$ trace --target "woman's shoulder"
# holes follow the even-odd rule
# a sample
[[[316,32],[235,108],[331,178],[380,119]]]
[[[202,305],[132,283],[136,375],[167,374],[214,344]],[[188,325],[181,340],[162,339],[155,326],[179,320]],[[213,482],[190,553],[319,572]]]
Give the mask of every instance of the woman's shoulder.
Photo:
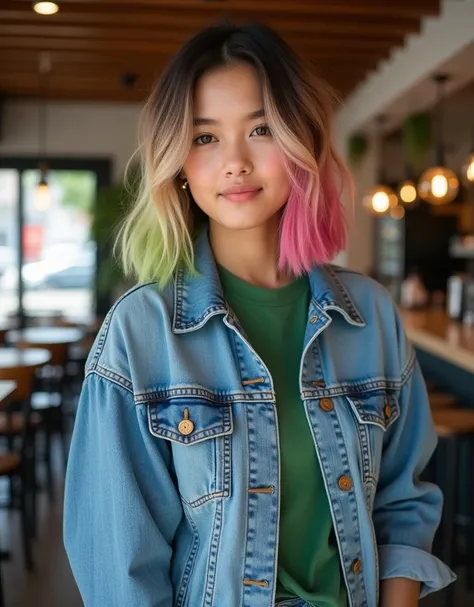
[[[350,268],[331,264],[326,267],[330,273],[348,294],[351,299],[358,302],[362,305],[378,303],[380,305],[387,306],[392,309],[395,303],[393,297],[386,287],[376,280],[368,275]]]
[[[103,322],[90,353],[86,367],[86,372],[105,370],[109,370],[122,376],[129,376],[131,362],[139,354],[156,351],[157,345],[164,339],[171,326],[174,306],[174,295],[172,287],[160,289],[155,282],[136,285],[121,296],[110,309]]]

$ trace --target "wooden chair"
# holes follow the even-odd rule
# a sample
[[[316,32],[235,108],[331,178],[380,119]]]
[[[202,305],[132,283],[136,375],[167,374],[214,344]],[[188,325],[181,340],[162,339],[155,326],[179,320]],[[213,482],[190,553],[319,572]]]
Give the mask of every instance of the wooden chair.
[[[450,394],[441,392],[429,392],[429,401],[430,407],[432,411],[436,411],[443,410],[448,408],[455,407],[457,403],[456,397]]]
[[[64,371],[68,358],[68,344],[43,344],[20,341],[16,344],[18,348],[40,348],[48,350],[51,354],[51,359],[37,374],[31,397],[31,408],[33,412],[41,416],[45,432],[45,447],[44,460],[46,464],[47,482],[48,493],[51,500],[55,499],[52,449],[52,438],[55,432],[59,433],[61,440],[64,466],[66,470],[68,451],[64,414],[64,401],[63,397],[64,383]]]
[[[31,392],[33,384],[35,368],[31,367],[0,368],[0,379],[11,380],[15,381],[17,385],[13,401],[10,401],[2,413],[4,417],[5,436],[8,444],[8,450],[0,453],[0,476],[9,478],[12,489],[13,498],[10,505],[16,507],[16,499],[20,500],[18,506],[21,513],[21,524],[22,538],[25,566],[30,572],[33,568],[33,563],[31,543],[36,527],[35,458],[34,431],[30,421],[31,409]],[[21,409],[22,423],[19,434],[9,433],[8,427],[11,416],[11,408],[16,403]]]

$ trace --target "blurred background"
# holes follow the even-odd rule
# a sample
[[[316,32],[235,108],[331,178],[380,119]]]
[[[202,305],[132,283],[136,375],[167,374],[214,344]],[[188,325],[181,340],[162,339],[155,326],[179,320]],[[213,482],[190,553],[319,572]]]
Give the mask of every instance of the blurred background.
[[[130,202],[131,192],[123,186],[125,167],[135,149],[138,117],[152,84],[172,55],[196,31],[225,17],[236,23],[260,21],[276,29],[338,92],[342,100],[335,114],[334,143],[354,175],[356,190],[348,247],[334,262],[365,272],[386,286],[395,298],[425,374],[440,445],[426,474],[444,487],[446,500],[443,522],[435,542],[435,552],[455,568],[461,579],[453,588],[421,602],[428,607],[474,605],[474,485],[470,473],[473,463],[474,401],[474,0],[293,0],[65,0],[54,3],[25,0],[2,0],[0,4],[0,507],[0,606],[82,606],[63,550],[61,536],[64,469],[85,360],[105,313],[129,285],[112,259],[113,230]]]

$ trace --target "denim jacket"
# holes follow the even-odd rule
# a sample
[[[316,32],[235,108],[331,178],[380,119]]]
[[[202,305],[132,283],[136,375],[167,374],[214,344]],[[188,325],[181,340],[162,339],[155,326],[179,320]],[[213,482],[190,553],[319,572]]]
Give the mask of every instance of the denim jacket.
[[[273,607],[275,600],[279,533],[280,463],[278,420],[272,377],[224,300],[206,231],[196,241],[196,277],[179,270],[173,284],[161,292],[154,283],[137,286],[118,301],[107,315],[89,357],[74,429],[67,474],[65,504],[65,548],[86,607]],[[453,582],[454,574],[429,552],[442,509],[441,490],[418,479],[435,448],[436,439],[424,384],[412,347],[407,341],[396,308],[386,291],[367,277],[328,264],[310,271],[311,298],[300,370],[301,397],[325,483],[350,607],[377,607],[379,580],[402,576],[420,581],[422,597]]]

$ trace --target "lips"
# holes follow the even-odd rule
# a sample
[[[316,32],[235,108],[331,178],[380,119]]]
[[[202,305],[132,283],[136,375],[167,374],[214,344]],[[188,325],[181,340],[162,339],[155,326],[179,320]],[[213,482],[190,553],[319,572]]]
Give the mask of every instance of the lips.
[[[251,200],[257,196],[263,189],[259,187],[249,186],[245,186],[241,185],[239,186],[232,186],[226,189],[221,192],[221,196],[232,202],[242,202],[246,201]]]

